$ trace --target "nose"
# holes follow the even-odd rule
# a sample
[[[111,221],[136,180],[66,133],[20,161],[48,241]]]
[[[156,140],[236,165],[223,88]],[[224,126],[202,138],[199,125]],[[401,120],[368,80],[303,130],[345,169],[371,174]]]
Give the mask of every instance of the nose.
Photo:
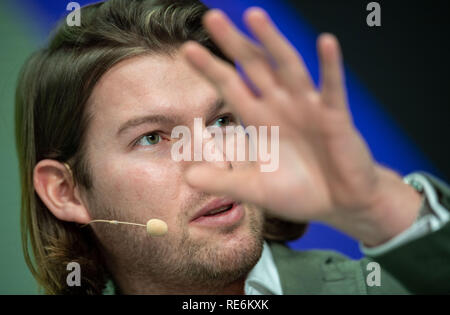
[[[177,162],[185,161],[182,163],[188,165],[192,163],[196,163],[200,162],[205,163],[210,163],[218,168],[227,169],[232,169],[233,167],[232,163],[233,157],[227,156],[227,143],[230,137],[225,134],[226,130],[223,128],[210,126],[207,128],[204,126],[201,118],[195,118],[193,128],[189,128],[186,126],[177,126],[172,132],[172,136],[181,139],[172,144],[171,153],[172,159]]]
[[[200,141],[200,138],[195,139],[198,134],[199,129],[193,132],[197,132],[197,135],[194,135],[194,141],[198,141],[197,146],[194,142],[194,160],[198,160],[198,156],[202,155],[200,160],[205,162],[210,163],[216,167],[224,169],[232,169],[232,165],[231,161],[227,161],[226,150],[226,144],[227,138],[222,129],[218,127],[207,127],[203,126],[202,134],[201,132],[202,137]],[[202,152],[198,152],[199,149]],[[199,144],[201,142],[201,147]]]

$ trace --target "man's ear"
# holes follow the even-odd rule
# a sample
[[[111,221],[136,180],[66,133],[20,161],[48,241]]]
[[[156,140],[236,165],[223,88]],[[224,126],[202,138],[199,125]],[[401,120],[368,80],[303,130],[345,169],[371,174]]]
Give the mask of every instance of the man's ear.
[[[35,190],[43,202],[56,218],[65,221],[86,224],[91,221],[88,211],[80,197],[77,186],[75,188],[71,170],[62,163],[55,160],[46,159],[38,162],[34,169],[33,176],[33,182]]]

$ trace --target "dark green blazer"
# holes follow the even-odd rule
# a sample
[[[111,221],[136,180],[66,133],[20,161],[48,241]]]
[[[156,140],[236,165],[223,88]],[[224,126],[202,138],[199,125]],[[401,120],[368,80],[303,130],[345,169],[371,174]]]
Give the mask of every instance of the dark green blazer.
[[[298,251],[288,248],[285,244],[274,242],[268,242],[279,273],[281,283],[284,294],[437,294],[450,293],[450,222],[437,231],[403,245],[375,258],[366,257],[360,260],[352,260],[336,252],[319,250]],[[450,209],[450,188],[440,180],[425,173],[421,173],[431,182],[438,194],[439,201],[446,209]],[[381,285],[369,287],[366,283],[366,279],[371,270],[367,271],[367,264],[372,261],[379,263],[381,267]]]

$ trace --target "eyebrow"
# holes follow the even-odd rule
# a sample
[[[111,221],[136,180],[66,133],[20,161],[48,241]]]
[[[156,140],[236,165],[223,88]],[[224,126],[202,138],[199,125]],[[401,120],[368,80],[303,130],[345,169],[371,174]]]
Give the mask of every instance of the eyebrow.
[[[156,123],[163,124],[172,124],[176,121],[174,119],[163,115],[155,115],[151,114],[153,115],[148,115],[134,118],[129,120],[122,125],[119,129],[117,133],[117,135],[118,135],[122,134],[125,130],[136,127],[143,124],[153,123],[158,124]]]
[[[208,118],[214,115],[218,112],[225,106],[225,102],[223,98],[220,98],[215,101],[215,102],[210,105],[211,109],[209,111],[207,115],[207,119]]]
[[[157,114],[153,114],[149,115],[143,116],[133,118],[127,121],[123,124],[121,126],[118,130],[117,135],[122,134],[125,130],[139,126],[139,125],[152,123],[157,124],[170,124],[175,125],[175,122],[180,120],[180,117],[173,118],[168,116]],[[209,111],[208,116],[209,117],[213,115],[219,111],[225,106],[225,101],[221,98],[217,99],[211,106],[212,107]]]

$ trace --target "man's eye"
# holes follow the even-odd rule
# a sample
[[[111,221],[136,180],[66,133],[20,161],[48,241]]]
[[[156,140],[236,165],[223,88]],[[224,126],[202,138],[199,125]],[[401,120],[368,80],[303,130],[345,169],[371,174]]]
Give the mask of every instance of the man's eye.
[[[215,120],[214,125],[218,127],[224,127],[232,124],[233,122],[234,124],[234,118],[229,115],[224,116],[220,117]]]
[[[136,143],[136,145],[147,146],[151,146],[157,144],[161,141],[161,137],[159,134],[155,133],[152,133],[145,135],[139,139]]]

